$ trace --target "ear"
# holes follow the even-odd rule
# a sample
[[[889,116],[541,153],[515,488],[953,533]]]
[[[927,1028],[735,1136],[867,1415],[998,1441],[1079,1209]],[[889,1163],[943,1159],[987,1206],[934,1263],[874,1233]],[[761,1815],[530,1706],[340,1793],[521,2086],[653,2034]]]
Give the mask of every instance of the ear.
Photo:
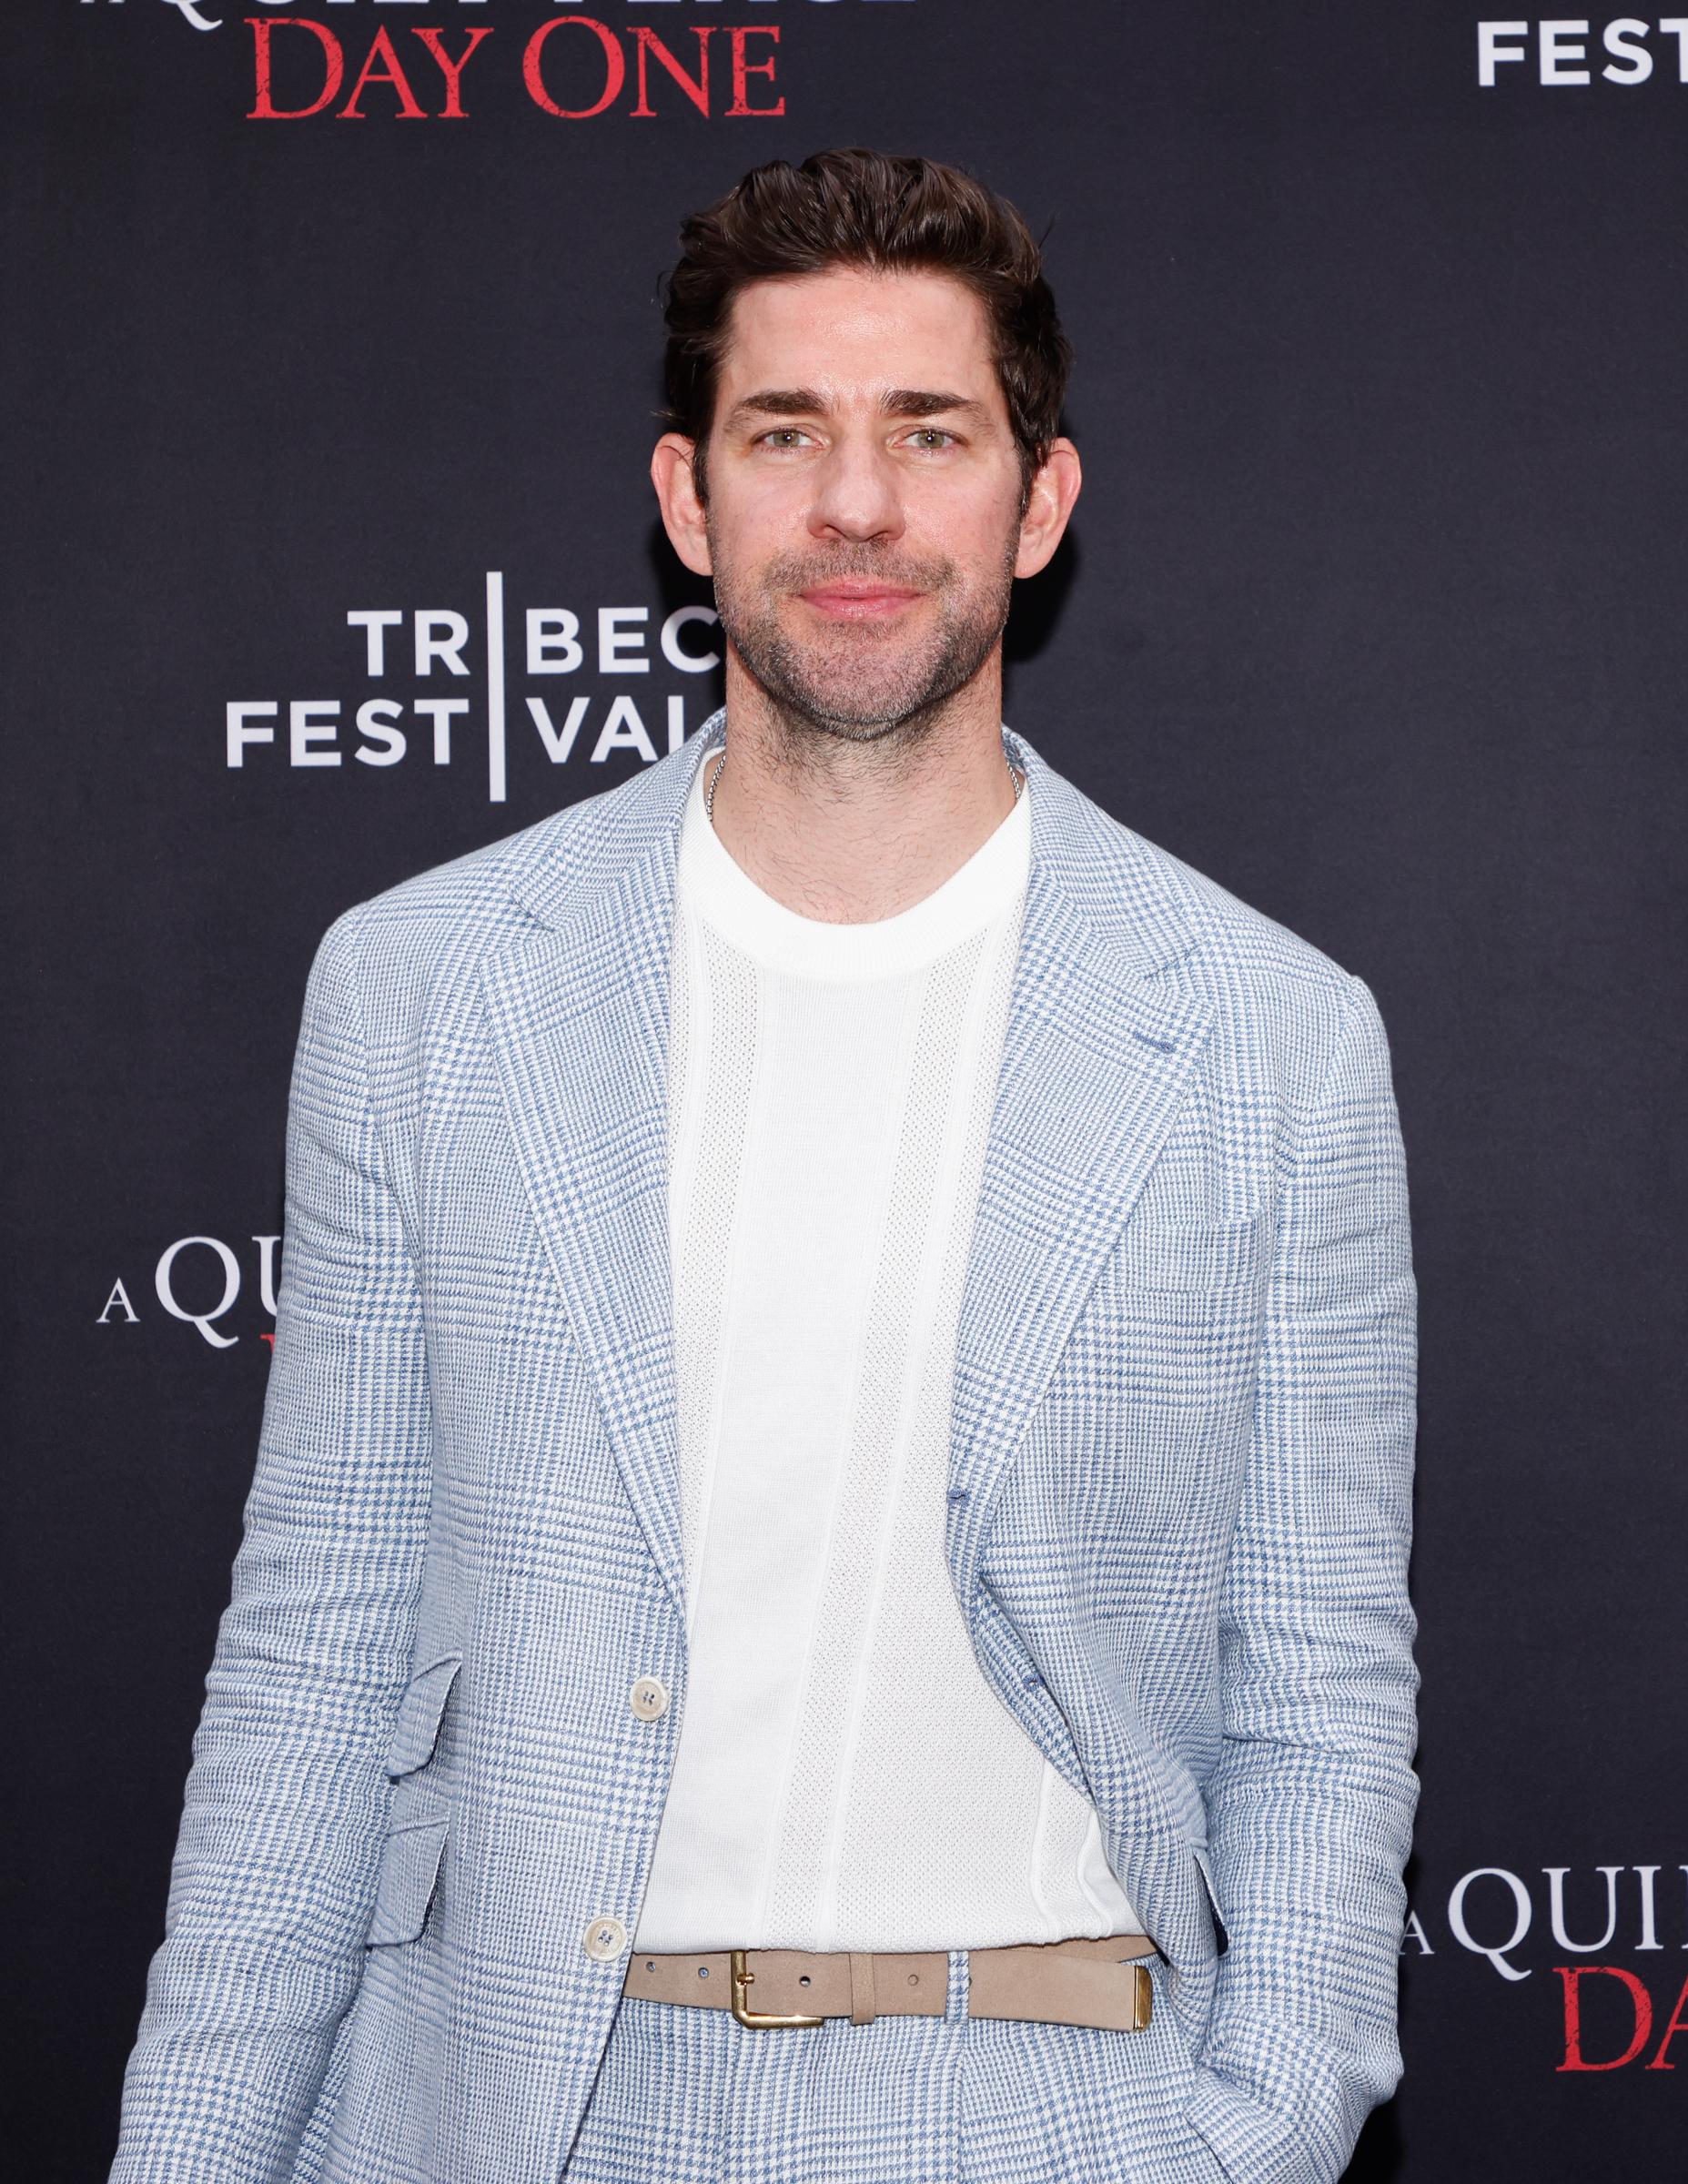
[[[1082,485],[1082,470],[1077,451],[1072,440],[1059,437],[1049,443],[1044,461],[1032,479],[1025,514],[1021,521],[1015,571],[1016,577],[1028,577],[1040,571],[1053,557],[1066,529]]]
[[[703,507],[696,490],[692,467],[696,443],[682,435],[669,432],[659,439],[652,460],[652,477],[667,535],[682,562],[693,573],[713,575]]]

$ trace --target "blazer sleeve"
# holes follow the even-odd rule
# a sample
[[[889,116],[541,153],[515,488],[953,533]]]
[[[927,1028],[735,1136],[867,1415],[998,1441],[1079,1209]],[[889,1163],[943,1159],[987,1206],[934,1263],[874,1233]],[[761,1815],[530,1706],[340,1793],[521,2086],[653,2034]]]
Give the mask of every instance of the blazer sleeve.
[[[430,1415],[419,1287],[376,1122],[355,976],[355,911],[326,935],[310,973],[288,1107],[285,1235],[274,1353],[244,1532],[210,1669],[171,1875],[164,1942],[150,1965],[146,2007],[127,2070],[114,2184],[266,2184],[290,2175],[300,2135],[318,2096],[337,2028],[359,1987],[389,1791],[383,1760],[409,1668],[428,1517]]]
[[[1383,1026],[1370,990],[1353,977],[1319,1084],[1293,1125],[1268,1300],[1256,1417],[1219,1619],[1222,1754],[1207,1788],[1212,1880],[1228,1936],[1190,2112],[1232,2175],[1251,2184],[1324,2184],[1341,2176],[1368,2111],[1392,2092],[1402,2069],[1397,2037],[1398,1968],[1405,1906],[1402,1878],[1416,1805],[1414,1619],[1407,1591],[1416,1416],[1416,1304],[1404,1158]]]

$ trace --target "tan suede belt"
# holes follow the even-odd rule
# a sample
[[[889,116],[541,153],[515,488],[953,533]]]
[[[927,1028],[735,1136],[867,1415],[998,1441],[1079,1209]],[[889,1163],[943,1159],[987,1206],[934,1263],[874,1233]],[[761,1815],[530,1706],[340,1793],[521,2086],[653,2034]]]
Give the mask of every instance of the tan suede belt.
[[[623,1981],[627,1996],[669,2003],[730,2009],[740,2023],[756,2029],[815,2025],[836,2016],[864,2026],[882,2015],[944,2016],[948,1981],[947,1953],[831,1953],[753,1949],[696,1955],[633,1954]],[[1147,1936],[1126,1936],[970,1949],[968,2013],[975,2017],[1025,2020],[1128,2031],[1147,2029],[1152,2014],[1152,1987],[1144,1961],[1158,1953]]]

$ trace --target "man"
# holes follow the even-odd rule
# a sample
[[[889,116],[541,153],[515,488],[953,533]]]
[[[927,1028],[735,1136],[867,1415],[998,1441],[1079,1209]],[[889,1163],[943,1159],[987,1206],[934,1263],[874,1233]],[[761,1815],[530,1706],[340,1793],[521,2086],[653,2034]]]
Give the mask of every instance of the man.
[[[1330,2180],[1398,2073],[1394,1982],[1414,1784],[1408,1552],[1415,1325],[1403,1166],[1383,1031],[1366,985],[1093,805],[1001,723],[1001,638],[1012,583],[1048,562],[1079,491],[1078,455],[1056,430],[1068,356],[1032,239],[1013,209],[952,169],[853,150],[760,169],[687,227],[668,299],[670,417],[652,474],[674,550],[714,582],[727,652],[725,714],[642,777],[349,913],[313,968],[292,1096],[284,1287],[259,1462],[195,1753],[164,1944],[127,2082],[120,2181],[890,2184],[895,2179]]]

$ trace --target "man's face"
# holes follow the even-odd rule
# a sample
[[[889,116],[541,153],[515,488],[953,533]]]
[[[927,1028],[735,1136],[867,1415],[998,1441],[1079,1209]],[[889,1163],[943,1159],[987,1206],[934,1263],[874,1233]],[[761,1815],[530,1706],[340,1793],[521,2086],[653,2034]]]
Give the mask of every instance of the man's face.
[[[874,740],[963,688],[995,652],[1006,620],[1020,549],[1022,469],[991,354],[985,308],[966,288],[943,274],[834,272],[752,285],[733,306],[707,452],[706,546],[723,630],[743,664],[793,723],[856,741]]]

